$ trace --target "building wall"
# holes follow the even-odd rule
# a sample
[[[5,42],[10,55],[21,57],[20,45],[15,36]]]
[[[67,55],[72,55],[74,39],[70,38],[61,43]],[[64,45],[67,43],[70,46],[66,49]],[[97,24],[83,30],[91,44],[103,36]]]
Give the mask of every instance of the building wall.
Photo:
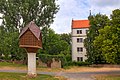
[[[72,60],[74,61],[78,61],[77,57],[81,57],[84,59],[81,61],[85,61],[87,59],[86,54],[86,50],[84,46],[84,40],[86,37],[87,37],[86,34],[86,30],[88,30],[88,28],[82,28],[80,29],[72,29]],[[83,48],[83,51],[78,52],[77,49],[78,47]],[[82,42],[77,42],[77,38],[82,38],[83,40]],[[77,34],[77,30],[82,30],[82,33],[81,34]]]

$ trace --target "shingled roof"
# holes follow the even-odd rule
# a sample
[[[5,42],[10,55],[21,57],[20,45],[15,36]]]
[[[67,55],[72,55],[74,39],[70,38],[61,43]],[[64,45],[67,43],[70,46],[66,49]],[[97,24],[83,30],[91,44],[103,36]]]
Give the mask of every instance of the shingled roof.
[[[33,33],[35,37],[39,40],[39,37],[41,33],[40,28],[33,22],[35,21],[32,21],[26,25],[27,26],[23,28],[21,32],[19,37],[21,37],[28,29]]]
[[[89,20],[72,20],[72,28],[89,28],[90,27],[89,22]]]

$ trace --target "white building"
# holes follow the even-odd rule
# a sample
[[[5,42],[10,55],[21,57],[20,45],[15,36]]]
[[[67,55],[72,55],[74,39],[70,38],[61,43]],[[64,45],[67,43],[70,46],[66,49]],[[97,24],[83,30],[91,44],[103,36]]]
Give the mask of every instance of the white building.
[[[90,25],[89,24],[89,20],[72,20],[72,26],[71,24],[72,32],[72,61],[85,61],[87,58],[86,54],[86,50],[84,46],[84,40],[87,36],[86,33],[88,32]]]

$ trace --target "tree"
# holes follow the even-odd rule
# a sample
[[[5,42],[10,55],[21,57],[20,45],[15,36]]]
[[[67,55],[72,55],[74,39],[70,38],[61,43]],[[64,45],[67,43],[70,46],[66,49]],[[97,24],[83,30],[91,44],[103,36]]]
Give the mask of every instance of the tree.
[[[95,38],[94,43],[94,47],[98,47],[96,48],[100,50],[98,51],[101,51],[102,54],[107,63],[118,64],[120,63],[120,51],[119,47],[120,43],[119,40],[120,42],[120,35],[119,37],[120,33],[120,22],[119,24],[120,19],[119,14],[120,16],[120,10],[118,9],[116,9],[116,11],[115,9],[111,15],[111,17],[110,26],[106,26],[102,29],[99,30],[99,35]]]
[[[120,51],[119,46],[120,48],[120,41],[119,43],[120,39],[120,10],[118,9],[116,9],[116,11],[115,9],[111,15],[111,17],[110,26],[106,26],[102,29],[99,30],[99,35],[95,38],[94,43],[95,44],[93,44],[95,48],[96,48],[100,51],[101,51],[102,54],[107,63],[118,64],[120,64]]]
[[[94,44],[93,44],[95,48],[97,48],[99,53],[100,51],[103,57],[106,61],[108,63],[113,63],[114,64],[118,62],[118,58],[117,60],[118,55],[117,55],[119,48],[119,44],[117,43],[118,39],[118,34],[114,33],[113,30],[114,32],[114,27],[109,26],[105,26],[104,28],[99,30],[99,36],[96,37],[94,41]],[[120,57],[120,54],[119,55]]]
[[[96,47],[94,47],[93,42],[95,39],[95,37],[99,35],[99,31],[97,30],[104,28],[104,26],[108,25],[109,20],[107,16],[106,15],[98,14],[96,15],[92,15],[88,17],[88,18],[90,22],[90,26],[89,31],[87,35],[87,38],[85,40],[85,46],[87,51],[88,61],[92,63],[102,63],[102,61],[104,61],[103,57]]]
[[[19,28],[17,27],[22,28],[28,23],[29,23],[29,22],[34,20],[38,26],[46,26],[50,25],[53,21],[54,17],[54,13],[55,14],[57,13],[59,8],[58,9],[58,5],[55,4],[55,0],[0,0],[0,5],[1,5],[0,9],[0,13],[4,15],[3,16],[4,24],[10,28],[11,25],[13,27],[17,29]],[[20,19],[21,20],[22,18],[23,22],[21,23]],[[14,29],[12,28],[11,28],[12,30]]]
[[[70,34],[62,33],[64,34],[60,34],[61,38],[61,40],[63,40],[67,42],[69,44],[71,44],[71,34],[69,33]]]
[[[120,9],[116,9],[112,12],[111,17],[111,27],[112,25],[114,29],[112,30],[114,30],[113,33],[116,33],[118,37],[119,38],[115,41],[117,42],[113,42],[118,45],[117,52],[116,56],[117,55],[116,59],[116,63],[119,63],[120,65],[120,48],[119,50],[120,46]]]
[[[38,26],[43,28],[44,27],[49,27],[51,23],[52,23],[55,16],[54,16],[58,11],[59,7],[60,6],[56,5],[55,0],[0,0],[0,14],[4,15],[0,18],[3,20],[2,25],[5,31],[4,35],[2,36],[4,36],[2,40],[3,41],[5,41],[1,44],[3,45],[7,45],[3,47],[5,48],[3,49],[3,48],[1,49],[4,54],[6,53],[6,57],[9,51],[11,52],[9,53],[15,55],[19,57],[21,56],[18,56],[20,52],[24,52],[24,50],[22,49],[18,49],[19,45],[18,44],[19,40],[18,42],[19,30],[20,30],[24,27],[25,27],[26,24],[31,21],[35,21],[35,22]],[[2,47],[1,45],[0,48]],[[5,49],[5,52],[4,50]]]
[[[48,34],[44,34],[43,35],[43,48],[42,52],[39,53],[41,53],[53,55],[65,54],[65,55],[69,53],[70,53],[70,46],[65,40],[61,40],[61,35],[55,33],[54,30],[50,29],[52,28],[46,28],[48,29],[46,33]],[[47,30],[45,28],[42,30]],[[44,37],[44,35],[46,35],[46,37]]]

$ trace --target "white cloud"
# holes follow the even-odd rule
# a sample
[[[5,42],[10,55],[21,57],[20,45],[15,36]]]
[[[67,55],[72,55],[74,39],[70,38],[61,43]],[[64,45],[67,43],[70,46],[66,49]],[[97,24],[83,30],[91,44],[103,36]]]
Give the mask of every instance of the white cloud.
[[[92,4],[98,7],[112,7],[110,6],[115,7],[119,7],[120,3],[120,0],[90,0]]]
[[[85,5],[86,4],[81,2],[84,1],[82,2],[87,2],[83,0],[78,1],[76,0],[68,0],[70,1],[66,0],[59,0],[58,4],[60,5],[60,9],[56,16],[55,21],[51,27],[52,28],[58,33],[64,33],[71,32],[71,24],[72,18],[75,19],[87,18],[88,14],[89,16],[89,11]],[[82,4],[79,4],[80,3]]]
[[[105,14],[109,16],[112,12],[114,9],[120,8],[120,0],[89,0],[89,4],[91,4],[91,9],[93,13],[94,14],[99,13],[99,12],[103,14]]]
[[[92,12],[92,14],[96,14],[100,12],[102,14],[110,15],[113,10],[119,8],[120,8],[120,0],[58,0],[57,3],[58,4],[60,5],[60,9],[58,13],[56,15],[55,22],[51,25],[51,29],[52,28],[54,29],[56,33],[66,33],[71,32],[71,24],[72,18],[75,19],[87,19],[87,18],[89,14],[89,10],[93,11]]]

